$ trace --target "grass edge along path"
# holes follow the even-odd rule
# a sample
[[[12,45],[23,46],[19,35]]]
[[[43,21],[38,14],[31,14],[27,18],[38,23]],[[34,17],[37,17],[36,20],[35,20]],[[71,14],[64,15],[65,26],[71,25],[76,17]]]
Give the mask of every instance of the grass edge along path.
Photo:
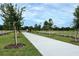
[[[4,49],[4,45],[5,46],[9,44],[13,44],[14,42],[13,36],[14,34],[13,33],[9,33],[9,34],[1,36],[0,37],[0,56],[41,56],[40,52],[31,44],[33,43],[30,43],[26,37],[21,33],[19,34],[20,36],[18,38],[18,42],[23,43],[26,45],[22,48],[10,49]]]
[[[31,33],[39,35],[46,37],[52,38],[60,41],[72,44],[79,46],[79,42],[76,42],[72,40],[74,39],[67,37],[59,36],[54,34],[50,34],[50,35],[46,33],[41,33],[37,31],[35,31],[31,32]]]

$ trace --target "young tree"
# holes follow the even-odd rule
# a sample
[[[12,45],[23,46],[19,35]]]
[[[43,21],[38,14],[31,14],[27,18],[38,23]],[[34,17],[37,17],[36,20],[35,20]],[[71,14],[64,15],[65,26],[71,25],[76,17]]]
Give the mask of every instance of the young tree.
[[[48,22],[49,34],[50,37],[50,31],[52,28],[53,22],[51,18],[50,18]]]
[[[36,23],[34,26],[35,31],[36,30],[38,29],[38,25]]]
[[[53,22],[51,18],[49,20],[49,30],[53,29],[52,28]]]
[[[0,6],[1,14],[0,15],[1,15],[4,22],[4,27],[9,29],[9,28],[14,30],[14,38],[16,46],[17,44],[17,31],[19,31],[22,23],[21,24],[21,20],[23,20],[22,13],[23,15],[23,11],[25,11],[25,7],[18,8],[17,3],[16,5],[9,3],[7,4],[6,2],[5,4],[1,4]]]
[[[77,36],[78,36],[79,24],[79,7],[78,5],[76,9],[75,7],[74,17],[75,16],[74,22],[74,26],[76,30],[75,42],[76,41],[78,41]]]
[[[38,25],[38,29],[40,32],[41,28],[41,24]]]
[[[51,18],[49,20],[44,22],[43,29],[46,30],[51,30],[52,28],[53,22]]]
[[[49,25],[48,21],[45,21],[43,27],[44,30],[48,30],[49,28],[49,27],[48,23]]]

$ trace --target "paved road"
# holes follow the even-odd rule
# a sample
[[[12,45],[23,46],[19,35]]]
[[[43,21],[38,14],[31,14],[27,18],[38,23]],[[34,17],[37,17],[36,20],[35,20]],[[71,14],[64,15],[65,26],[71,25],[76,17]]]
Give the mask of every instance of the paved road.
[[[79,56],[79,46],[74,45],[67,43],[63,42],[53,39],[41,36],[34,34],[25,32],[21,32],[23,33],[25,37],[27,37],[30,42],[35,46],[42,55],[47,56]]]

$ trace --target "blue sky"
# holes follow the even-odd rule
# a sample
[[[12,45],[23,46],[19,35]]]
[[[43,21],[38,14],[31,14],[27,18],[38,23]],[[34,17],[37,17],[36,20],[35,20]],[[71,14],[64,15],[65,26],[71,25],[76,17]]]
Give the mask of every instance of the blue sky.
[[[53,20],[54,25],[57,25],[59,27],[67,27],[72,25],[73,19],[74,18],[73,13],[78,4],[72,3],[28,3],[24,4],[22,3],[17,5],[22,6],[26,6],[26,10],[23,14],[24,20],[23,18],[24,24],[23,26],[34,26],[35,24],[39,24],[43,25],[43,23],[44,21],[49,19],[50,18],[54,19]],[[0,17],[0,24],[3,24],[3,22]]]

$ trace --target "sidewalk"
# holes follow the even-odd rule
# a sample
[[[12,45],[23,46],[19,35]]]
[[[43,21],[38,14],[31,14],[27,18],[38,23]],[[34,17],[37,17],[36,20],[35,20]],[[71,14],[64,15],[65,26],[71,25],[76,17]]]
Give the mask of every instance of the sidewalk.
[[[24,32],[22,32],[25,37],[28,38],[28,39],[38,50],[42,55],[47,56],[79,56],[79,46],[74,45],[67,43],[63,42],[53,39],[41,36],[35,34]]]

